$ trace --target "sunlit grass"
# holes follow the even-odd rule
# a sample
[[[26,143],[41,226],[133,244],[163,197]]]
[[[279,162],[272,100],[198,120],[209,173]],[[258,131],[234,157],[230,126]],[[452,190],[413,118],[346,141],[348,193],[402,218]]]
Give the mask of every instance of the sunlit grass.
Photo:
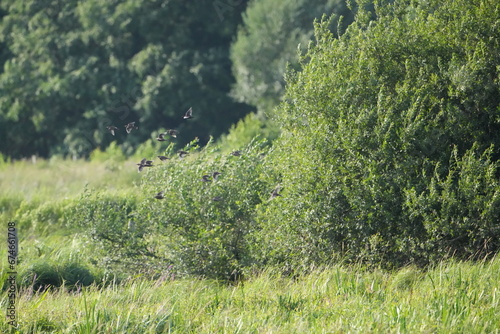
[[[498,316],[500,283],[497,278],[500,273],[500,259],[482,263],[453,263],[443,264],[427,272],[422,272],[415,268],[407,268],[393,273],[378,271],[367,272],[358,268],[347,268],[336,265],[295,278],[285,278],[267,270],[235,286],[199,279],[172,279],[167,276],[155,281],[139,276],[118,284],[110,284],[105,287],[87,287],[76,293],[70,293],[58,288],[45,293],[32,294],[29,290],[21,292],[18,310],[21,332],[41,333],[50,330],[65,333],[310,333],[492,333],[500,331],[500,320]],[[401,275],[414,276],[408,284],[401,283]],[[5,307],[5,294],[0,307]],[[0,329],[7,330],[5,323]]]
[[[97,189],[104,188],[112,190],[118,190],[130,187],[139,182],[140,176],[133,161],[116,162],[111,160],[103,163],[78,160],[70,160],[56,159],[46,160],[38,159],[35,163],[31,161],[18,161],[10,163],[4,163],[0,168],[0,196],[8,196],[13,197],[20,196],[28,200],[50,200],[54,198],[58,199],[79,194],[86,186]]]
[[[500,294],[500,259],[473,263],[448,261],[426,271],[410,266],[395,272],[376,270],[368,271],[360,267],[335,265],[303,275],[285,277],[269,268],[247,276],[247,280],[235,286],[210,280],[171,277],[168,272],[157,280],[140,274],[124,280],[113,281],[113,275],[93,266],[92,259],[96,250],[73,231],[61,225],[59,219],[64,217],[65,204],[77,201],[86,186],[123,196],[132,195],[141,189],[136,186],[143,174],[137,173],[134,161],[123,161],[113,167],[114,163],[52,160],[36,162],[18,162],[0,166],[2,210],[1,218],[6,221],[14,217],[36,217],[20,228],[20,262],[18,266],[18,280],[34,264],[45,265],[55,270],[67,263],[80,264],[89,268],[97,281],[94,285],[70,290],[67,286],[34,293],[32,287],[24,285],[18,295],[17,313],[19,322],[18,333],[363,333],[500,333]],[[0,309],[5,310],[8,299],[5,291],[0,296]],[[0,332],[8,332],[10,328],[3,317],[0,323]],[[6,260],[0,266],[3,274],[7,271]],[[5,255],[5,243],[1,243],[0,252]],[[104,277],[108,280],[104,285],[101,281]]]

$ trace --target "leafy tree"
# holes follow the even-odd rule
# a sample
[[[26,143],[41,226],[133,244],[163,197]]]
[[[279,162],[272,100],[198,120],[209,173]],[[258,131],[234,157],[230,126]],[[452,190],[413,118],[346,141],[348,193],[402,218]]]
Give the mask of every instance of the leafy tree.
[[[261,111],[269,112],[280,100],[283,94],[285,82],[283,78],[287,64],[296,68],[298,64],[297,54],[299,50],[305,50],[313,34],[313,21],[320,18],[324,13],[329,15],[335,12],[336,16],[330,27],[337,34],[337,26],[344,30],[352,20],[352,13],[347,7],[344,0],[316,0],[312,1],[280,0],[253,0],[243,15],[243,23],[238,32],[237,37],[231,48],[231,58],[233,62],[233,72],[236,78],[232,93],[240,101],[256,106]]]
[[[260,206],[258,221],[263,230],[256,233],[261,260],[294,266],[333,260],[339,258],[389,266],[411,262],[422,263],[453,253],[466,257],[484,255],[497,250],[499,211],[496,199],[500,190],[497,165],[500,151],[498,114],[500,98],[498,71],[500,45],[498,41],[500,5],[490,0],[463,1],[394,1],[391,5],[380,0],[375,7],[376,20],[371,20],[362,3],[354,23],[338,39],[328,30],[330,22],[324,21],[316,26],[316,42],[302,59],[300,72],[290,71],[287,76],[288,90],[276,116],[282,125],[282,133],[265,163],[269,181],[283,183],[283,197]]]
[[[210,135],[218,136],[251,109],[247,106],[233,102],[227,94],[233,81],[229,57],[229,45],[245,6],[243,1],[222,12],[211,2],[184,3],[158,0],[147,1],[116,0],[107,2],[93,1],[3,1],[1,7],[5,13],[0,26],[0,41],[6,48],[2,53],[2,58],[6,58],[0,77],[0,126],[3,139],[0,150],[7,155],[17,157],[33,154],[46,156],[55,153],[85,156],[98,147],[105,148],[113,139],[117,139],[123,149],[129,153],[159,128],[180,128],[179,140],[181,146],[197,135],[205,143]],[[133,121],[138,123],[140,129],[127,137],[124,133],[124,124]],[[192,106],[196,117],[190,122],[182,122],[181,115]],[[114,138],[104,128],[112,124],[118,126],[120,130]]]

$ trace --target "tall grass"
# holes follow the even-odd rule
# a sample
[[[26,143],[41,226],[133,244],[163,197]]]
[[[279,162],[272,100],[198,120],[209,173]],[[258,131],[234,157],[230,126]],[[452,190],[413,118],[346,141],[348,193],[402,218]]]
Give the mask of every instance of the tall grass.
[[[192,279],[173,280],[169,277],[153,280],[138,276],[120,284],[111,283],[103,287],[92,286],[75,293],[68,293],[63,289],[55,289],[34,295],[29,289],[21,292],[18,309],[21,332],[42,333],[50,332],[65,333],[361,333],[499,333],[500,319],[497,314],[500,306],[500,283],[497,278],[500,273],[500,259],[474,264],[452,262],[440,265],[426,272],[410,267],[392,273],[380,271],[367,272],[357,268],[347,268],[337,265],[294,278],[285,278],[267,270],[234,287],[208,280]],[[0,307],[5,307],[6,299],[3,295]],[[7,325],[2,323],[0,330],[7,331]]]
[[[93,265],[94,248],[72,230],[63,228],[66,210],[78,199],[86,185],[122,195],[139,191],[134,184],[140,178],[133,161],[121,161],[121,168],[112,170],[106,163],[52,160],[33,163],[27,162],[6,163],[0,166],[0,218],[4,221],[20,218],[20,257],[18,283],[22,283],[18,297],[17,311],[19,323],[18,333],[361,333],[499,333],[500,285],[500,259],[473,263],[447,262],[425,271],[411,266],[395,272],[367,271],[362,268],[336,265],[292,277],[284,277],[270,269],[264,269],[237,285],[222,284],[216,281],[190,278],[175,279],[167,273],[158,279],[139,275],[120,281]],[[46,272],[62,282],[63,286],[35,288],[36,280],[20,282],[32,270]],[[77,282],[90,273],[85,268],[89,268],[95,283],[88,287]],[[5,283],[6,258],[1,261],[0,283]],[[0,296],[0,309],[5,310],[9,298],[3,291]],[[8,333],[11,329],[1,316],[0,332]],[[5,243],[0,243],[0,254],[5,254]]]
[[[34,162],[26,160],[0,164],[0,197],[21,197],[28,200],[48,201],[78,195],[86,186],[91,188],[100,189],[120,190],[131,187],[140,180],[134,161],[117,161],[109,160],[102,162],[96,161],[91,162],[80,160],[66,160],[55,157],[49,160],[38,159]]]
[[[38,159],[33,161],[29,160],[0,163],[0,220],[5,221],[16,221],[24,238],[32,238],[60,233],[66,224],[68,207],[74,206],[86,188],[103,191],[115,194],[136,192],[141,176],[137,171],[134,160],[122,160],[104,159],[93,161],[75,160],[66,160],[55,157],[49,160]]]

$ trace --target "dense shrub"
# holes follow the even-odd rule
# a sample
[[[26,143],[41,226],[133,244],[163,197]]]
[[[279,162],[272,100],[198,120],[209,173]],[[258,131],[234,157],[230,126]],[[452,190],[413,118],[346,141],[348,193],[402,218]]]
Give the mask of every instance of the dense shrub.
[[[150,234],[150,229],[145,223],[135,218],[134,211],[142,195],[132,192],[111,193],[86,189],[82,195],[77,206],[73,207],[71,213],[73,227],[79,228],[88,238],[88,246],[94,248],[95,252],[93,261],[104,267],[122,271],[124,267],[129,267],[130,272],[139,268],[146,270],[155,264],[144,259],[149,259],[151,253],[147,248],[147,241],[144,237]]]
[[[265,141],[254,141],[241,149],[241,155],[235,156],[228,153],[220,153],[218,147],[210,143],[201,150],[195,140],[183,149],[190,154],[181,159],[170,144],[163,152],[156,153],[168,155],[170,159],[164,162],[154,158],[153,168],[144,168],[142,181],[136,193],[126,197],[122,195],[114,197],[104,194],[88,192],[83,196],[75,213],[90,237],[106,253],[104,265],[120,264],[123,271],[139,270],[151,273],[190,274],[219,278],[236,279],[252,261],[246,236],[255,229],[254,213],[256,205],[267,195],[265,187],[259,177],[261,173],[261,162],[267,146]],[[161,190],[164,199],[154,198]],[[213,178],[213,172],[220,172],[219,176]],[[203,175],[208,175],[207,181],[202,181]]]
[[[265,165],[272,179],[283,184],[283,197],[260,207],[258,220],[262,229],[257,235],[261,259],[271,262],[298,265],[341,258],[387,266],[400,265],[408,262],[425,263],[434,258],[454,253],[463,257],[482,255],[498,250],[498,177],[497,162],[500,151],[498,114],[500,98],[498,65],[500,61],[499,29],[500,5],[490,0],[464,1],[411,1],[378,2],[375,21],[369,21],[370,14],[361,9],[355,21],[340,38],[336,38],[327,30],[328,20],[316,25],[316,42],[302,59],[302,72],[288,72],[288,87],[284,102],[277,111],[277,119],[282,125],[282,133]]]
[[[59,287],[63,285],[69,289],[76,289],[82,286],[88,286],[95,282],[95,278],[88,268],[81,264],[74,262],[67,262],[59,264],[43,261],[39,261],[34,263],[21,272],[19,282],[20,286],[24,288],[30,288],[34,291],[42,291],[51,287]]]

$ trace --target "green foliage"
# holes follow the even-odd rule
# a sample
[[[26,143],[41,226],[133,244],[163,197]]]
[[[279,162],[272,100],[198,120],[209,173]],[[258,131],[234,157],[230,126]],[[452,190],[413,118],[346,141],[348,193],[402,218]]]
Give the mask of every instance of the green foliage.
[[[149,139],[143,143],[138,146],[135,152],[133,157],[137,160],[140,161],[144,157],[153,157],[159,150],[161,146],[159,142],[155,140]]]
[[[302,59],[302,72],[287,74],[289,86],[284,101],[277,112],[278,122],[283,124],[282,133],[265,163],[270,182],[283,184],[283,197],[260,206],[258,221],[263,230],[255,234],[261,248],[261,258],[288,266],[306,265],[311,262],[327,262],[339,258],[385,266],[401,265],[410,262],[422,264],[450,253],[462,256],[481,256],[498,250],[498,204],[496,200],[499,185],[496,178],[499,141],[498,104],[500,92],[497,76],[500,46],[497,40],[500,6],[491,1],[414,2],[396,1],[391,4],[377,4],[375,21],[356,20],[339,39],[328,30],[329,21],[324,21],[316,25],[316,42]]]
[[[8,168],[10,161],[11,160],[7,157],[5,157],[1,152],[0,154],[0,170],[4,170],[4,169]]]
[[[102,266],[120,271],[126,266],[131,270],[141,269],[146,271],[156,264],[152,262],[144,261],[152,255],[147,246],[147,241],[144,237],[150,234],[151,229],[145,222],[135,218],[134,211],[141,197],[134,193],[128,193],[124,192],[119,195],[105,192],[86,190],[79,200],[77,205],[73,207],[69,214],[73,218],[68,223],[70,227],[76,227],[83,231],[97,251],[93,256],[93,260]]]
[[[44,235],[48,233],[53,233],[53,229],[58,229],[66,224],[68,217],[66,214],[67,210],[71,210],[71,206],[74,205],[74,202],[66,200],[40,203],[39,201],[24,201],[20,203],[16,213],[12,216],[12,220],[16,221],[22,229],[30,229],[40,235]]]
[[[220,145],[225,152],[230,152],[251,143],[256,138],[264,138],[271,142],[279,136],[279,128],[275,123],[258,113],[250,113],[243,118],[231,127],[228,134],[221,137],[220,141]]]
[[[54,1],[44,4],[31,0],[21,2],[8,0],[1,3],[0,41],[2,48],[0,55],[0,151],[8,156],[18,158],[35,154],[45,157],[55,154],[85,158],[98,147],[104,150],[115,139],[128,155],[159,127],[180,128],[179,143],[183,145],[198,135],[204,143],[210,135],[219,136],[249,110],[248,106],[232,101],[228,94],[233,81],[229,58],[229,46],[245,7],[245,2],[236,4],[217,21],[218,8],[214,2],[179,2],[119,0],[103,3],[99,1]],[[139,130],[126,136],[123,126],[132,121],[138,122]],[[182,121],[182,113],[192,106],[196,117],[188,123]],[[119,127],[115,138],[106,129],[110,124]]]
[[[140,186],[140,195],[129,196],[87,192],[80,200],[73,216],[74,220],[80,222],[91,239],[107,253],[104,265],[120,264],[128,270],[143,270],[156,273],[171,272],[235,280],[253,261],[249,248],[247,237],[255,228],[254,214],[255,208],[267,190],[260,179],[262,156],[265,152],[264,142],[254,141],[241,150],[241,156],[219,153],[219,147],[210,144],[202,149],[198,147],[197,141],[193,141],[183,149],[190,154],[182,159],[174,151],[172,144],[163,153],[171,158],[165,162],[155,159],[154,166],[143,171],[143,180]],[[165,196],[162,200],[153,198],[161,190]],[[207,182],[202,181],[202,175],[208,175]],[[213,177],[214,172],[222,173],[217,177]]]
[[[20,286],[25,288],[29,286],[33,286],[33,291],[37,291],[44,290],[50,287],[57,287],[61,286],[63,281],[56,267],[50,264],[43,262],[32,264],[25,272],[21,273],[20,278]]]
[[[117,163],[123,163],[126,159],[126,158],[123,152],[116,142],[111,142],[104,152],[98,148],[91,152],[90,156],[90,160],[94,162],[94,161],[99,162],[107,162],[111,160]]]
[[[499,247],[498,240],[500,212],[500,205],[499,201],[500,187],[498,180],[498,162],[491,161],[492,147],[481,153],[475,145],[460,158],[456,149],[452,153],[448,175],[442,176],[435,172],[427,188],[417,195],[415,188],[407,192],[408,198],[407,205],[410,217],[424,226],[427,232],[428,243],[435,254],[441,254],[445,252],[455,252],[459,255],[478,257],[497,251]]]
[[[69,290],[80,288],[83,286],[88,286],[94,283],[95,279],[91,272],[84,266],[75,262],[69,262],[58,264],[39,261],[32,264],[20,273],[19,280],[20,287],[26,289],[28,288],[35,292],[43,291],[49,288],[56,288],[64,285]]]
[[[251,2],[243,16],[243,24],[238,31],[237,37],[231,48],[231,59],[233,63],[233,71],[236,81],[232,93],[237,99],[255,106],[262,111],[269,112],[280,100],[283,94],[285,83],[283,77],[287,64],[297,68],[297,53],[306,48],[313,34],[313,21],[320,18],[324,14],[329,15],[333,13],[337,15],[335,20],[332,24],[332,29],[337,32],[337,24],[343,30],[352,20],[352,14],[347,8],[344,0],[317,0],[313,1],[279,0],[256,0]]]

